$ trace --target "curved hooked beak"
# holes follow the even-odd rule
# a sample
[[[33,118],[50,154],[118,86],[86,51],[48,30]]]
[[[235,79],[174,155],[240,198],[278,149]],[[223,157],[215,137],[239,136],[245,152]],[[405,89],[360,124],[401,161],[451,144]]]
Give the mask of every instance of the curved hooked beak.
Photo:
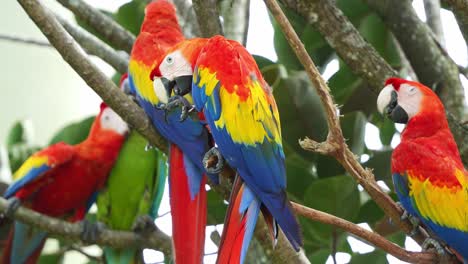
[[[377,100],[377,104],[379,112],[386,116],[390,119],[396,123],[402,123],[406,124],[409,118],[406,112],[398,103],[398,93],[394,89],[392,85],[387,85],[380,93]]]
[[[153,83],[154,88],[157,96],[166,104],[168,100],[172,95],[172,91],[176,95],[183,96],[191,91],[192,81],[193,75],[184,75],[180,76],[174,78],[174,80],[170,80],[164,77],[158,77],[154,78]]]

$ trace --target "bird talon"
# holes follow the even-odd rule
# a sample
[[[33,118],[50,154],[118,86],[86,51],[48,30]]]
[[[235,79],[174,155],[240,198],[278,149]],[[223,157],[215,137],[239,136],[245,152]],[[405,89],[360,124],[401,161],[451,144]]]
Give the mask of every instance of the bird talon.
[[[445,247],[443,243],[433,238],[429,238],[431,237],[425,239],[422,245],[422,249],[425,251],[429,250],[431,247],[435,249],[438,255],[445,255],[446,253]]]
[[[15,197],[12,197],[7,200],[7,207],[3,214],[4,216],[8,218],[12,218],[14,214],[18,209],[21,205],[21,201],[19,198]]]
[[[95,244],[100,236],[100,235],[104,230],[107,227],[101,222],[92,222],[86,219],[82,221],[81,220],[82,230],[80,237],[83,242],[90,244]]]
[[[155,224],[153,219],[148,215],[141,215],[143,216],[138,216],[132,226],[132,231],[138,234],[143,235],[149,234],[154,232],[157,228]]]
[[[212,174],[216,174],[220,173],[224,166],[224,162],[225,162],[223,157],[219,151],[217,147],[213,147],[204,155],[203,159],[203,163],[205,168],[208,173]]]

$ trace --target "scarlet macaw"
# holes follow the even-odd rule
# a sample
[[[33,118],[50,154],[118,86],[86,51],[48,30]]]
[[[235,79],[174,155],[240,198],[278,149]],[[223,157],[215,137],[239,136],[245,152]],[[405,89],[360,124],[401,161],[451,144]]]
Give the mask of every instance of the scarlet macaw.
[[[401,135],[401,141],[392,154],[392,174],[395,190],[402,205],[409,214],[420,219],[423,225],[428,228],[430,232],[453,248],[464,261],[468,261],[468,173],[463,165],[454,139],[447,122],[443,105],[435,93],[429,88],[417,82],[395,78],[391,78],[386,81],[386,85],[379,95],[377,103],[379,111],[397,123],[405,123],[406,127]],[[440,245],[430,240],[426,240],[440,249]]]
[[[191,102],[185,97],[192,96],[196,109],[204,114],[218,149],[229,165],[239,173],[233,188],[218,255],[218,263],[243,263],[261,208],[270,226],[273,238],[276,239],[278,223],[293,247],[298,251],[302,243],[299,227],[286,194],[286,176],[278,110],[271,89],[263,78],[253,58],[243,46],[236,41],[228,40],[221,36],[216,36],[209,39],[194,39],[185,41],[172,48],[158,67],[153,72],[154,81],[155,87],[164,87],[168,90],[174,90],[178,96],[171,98],[171,104],[187,106]],[[190,78],[191,81],[179,82],[181,78]]]
[[[10,213],[21,204],[40,213],[74,222],[82,220],[96,197],[96,192],[103,187],[110,171],[117,157],[128,130],[127,124],[110,108],[103,103],[99,114],[96,118],[87,139],[76,145],[68,145],[62,142],[48,147],[34,154],[24,162],[14,175],[14,181],[5,192],[4,197],[9,199],[10,204],[9,209]],[[39,256],[47,235],[45,231],[35,229],[16,220],[4,251],[2,263],[35,263]]]
[[[170,96],[166,91],[156,91],[149,77],[152,69],[159,64],[165,53],[168,49],[184,39],[176,18],[174,6],[166,1],[156,1],[146,6],[146,14],[139,34],[132,49],[129,65],[129,78],[131,90],[135,93],[138,102],[149,116],[157,130],[170,142],[169,165],[169,177],[170,199],[173,231],[172,232],[176,263],[201,263],[203,258],[205,237],[206,215],[206,197],[204,169],[202,162],[203,155],[209,149],[210,139],[204,124],[194,117],[190,118],[185,122],[178,121],[180,114],[175,112],[167,115],[162,108]]]
[[[167,173],[167,158],[160,152],[155,149],[145,149],[148,141],[136,131],[132,130],[126,140],[122,147],[117,160],[110,174],[105,187],[99,194],[97,198],[97,203],[98,209],[97,216],[97,220],[103,223],[108,227],[115,230],[132,230],[142,232],[154,225],[154,221],[158,211],[164,189]],[[116,249],[105,247],[103,249],[106,263],[113,264],[120,264],[141,263],[141,250],[136,248]],[[128,81],[126,73],[121,80],[121,88],[125,88]]]

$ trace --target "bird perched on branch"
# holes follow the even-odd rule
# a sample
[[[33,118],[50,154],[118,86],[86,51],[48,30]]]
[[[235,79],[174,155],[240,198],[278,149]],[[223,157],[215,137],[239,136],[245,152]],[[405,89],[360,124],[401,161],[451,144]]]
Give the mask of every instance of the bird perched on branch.
[[[172,221],[172,236],[176,263],[189,263],[197,264],[202,262],[204,250],[206,218],[206,192],[205,188],[206,180],[202,159],[205,153],[210,148],[211,140],[204,124],[196,117],[191,117],[184,122],[180,122],[178,113],[171,113],[167,115],[163,108],[171,94],[164,91],[157,91],[149,77],[152,69],[159,64],[167,50],[184,39],[177,20],[174,6],[167,1],[156,1],[149,4],[146,8],[145,17],[139,34],[132,49],[128,72],[129,74],[130,91],[135,94],[138,102],[145,111],[160,134],[170,142],[169,155],[169,184]],[[216,181],[216,177],[212,175],[212,180]]]
[[[156,218],[164,190],[167,173],[167,160],[163,153],[155,149],[146,149],[147,140],[136,131],[132,130],[126,140],[122,147],[117,160],[110,174],[105,187],[99,194],[97,198],[97,219],[108,227],[115,230],[132,230],[136,232],[147,234],[154,230],[154,219]],[[103,247],[105,262],[111,264],[123,264],[140,263],[142,259],[141,250],[136,248],[116,249],[108,247]],[[122,89],[128,85],[128,79],[126,74],[122,76],[120,83]]]
[[[4,197],[8,199],[9,205],[5,214],[10,217],[20,204],[45,215],[64,219],[71,222],[83,220],[86,213],[95,200],[97,193],[104,185],[118,155],[128,129],[127,124],[109,107],[102,103],[100,113],[95,119],[90,132],[86,140],[76,145],[68,145],[62,142],[48,147],[34,154],[24,162],[14,175],[14,181],[5,192]],[[4,251],[2,263],[35,263],[39,256],[48,233],[16,221]],[[94,235],[92,231],[97,229],[88,224],[84,224],[83,238],[92,239]]]
[[[286,176],[278,110],[271,89],[263,78],[253,58],[241,44],[235,41],[228,40],[221,36],[217,36],[207,39],[193,39],[185,41],[172,48],[152,74],[156,91],[170,91],[175,93],[165,108],[170,113],[182,106],[182,120],[193,111],[191,97],[198,112],[204,115],[217,146],[211,149],[208,155],[214,154],[223,156],[229,165],[238,172],[231,195],[218,255],[218,263],[240,263],[244,261],[259,213],[262,211],[270,228],[272,240],[276,241],[279,225],[295,250],[299,250],[302,244],[300,229],[286,194]]]
[[[386,81],[386,87],[380,92],[377,103],[379,111],[395,122],[407,124],[401,135],[401,141],[392,154],[392,173],[395,190],[404,209],[411,215],[420,219],[422,223],[436,239],[429,239],[422,245],[426,248],[432,244],[441,254],[445,243],[456,252],[459,258],[468,261],[468,173],[463,165],[454,139],[448,125],[443,104],[431,89],[417,82],[395,78],[391,78]]]

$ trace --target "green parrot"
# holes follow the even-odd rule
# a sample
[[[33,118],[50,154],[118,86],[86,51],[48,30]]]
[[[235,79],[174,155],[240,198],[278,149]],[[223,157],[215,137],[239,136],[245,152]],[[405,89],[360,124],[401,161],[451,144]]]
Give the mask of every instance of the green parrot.
[[[120,152],[117,160],[110,174],[105,188],[99,194],[97,200],[97,220],[103,223],[109,228],[117,230],[132,230],[143,229],[154,223],[161,202],[167,175],[167,159],[165,155],[159,151],[153,148],[147,149],[147,140],[137,132],[133,130],[130,133]],[[108,247],[103,247],[106,263],[113,264],[121,264],[138,263],[142,262],[141,254],[141,250],[137,248],[119,249],[115,249]],[[123,76],[121,82],[121,86],[127,79]]]

